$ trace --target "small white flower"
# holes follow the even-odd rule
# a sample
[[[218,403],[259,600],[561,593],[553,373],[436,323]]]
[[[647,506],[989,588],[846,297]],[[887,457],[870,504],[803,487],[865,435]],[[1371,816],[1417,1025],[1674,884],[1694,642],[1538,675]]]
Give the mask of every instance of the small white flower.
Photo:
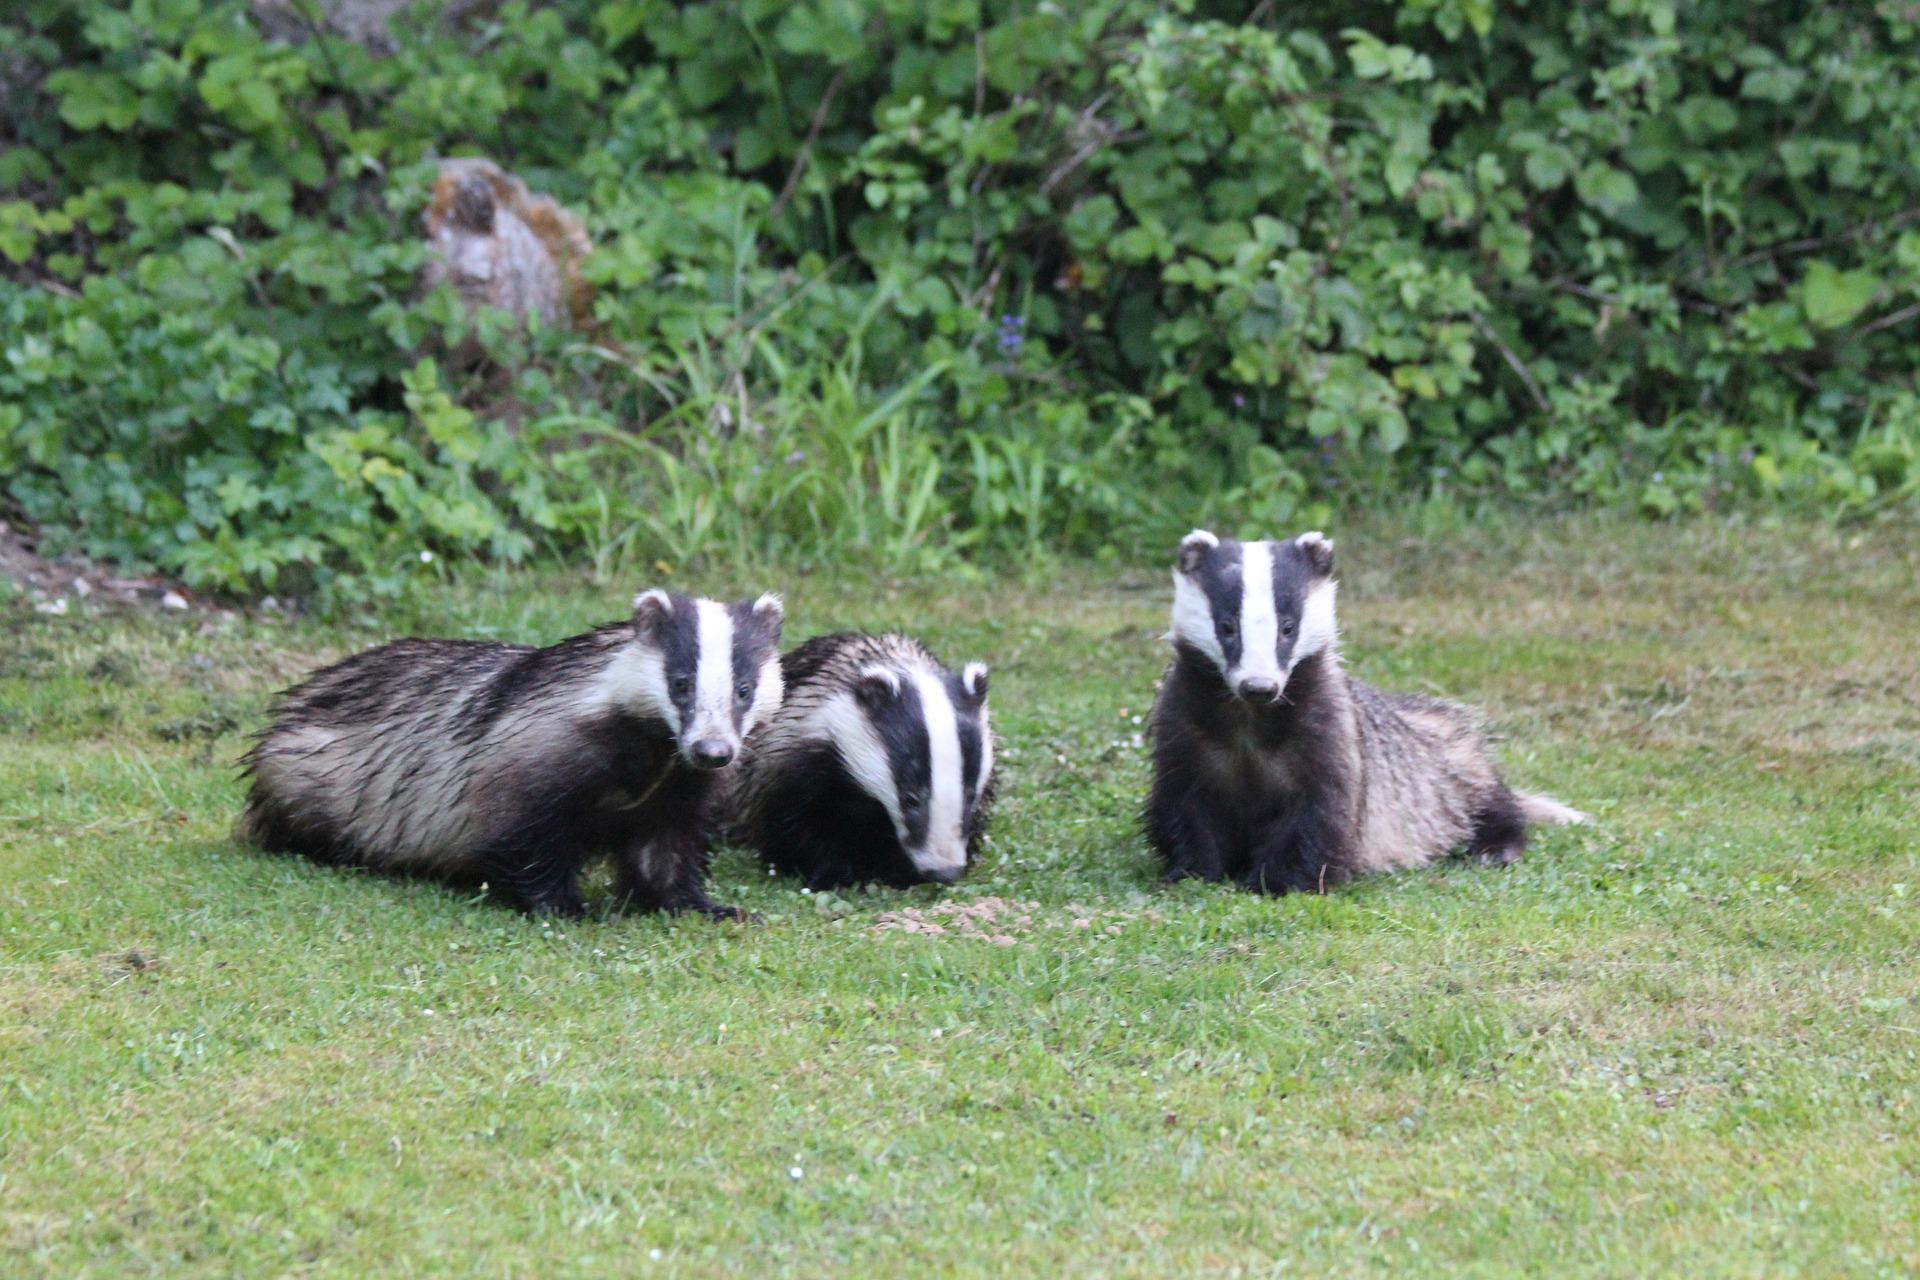
[[[658,1248],[654,1248],[649,1251],[649,1259],[653,1261],[658,1261],[662,1259],[664,1253]]]
[[[430,550],[423,549],[419,553],[419,559],[422,564],[428,564],[432,563],[434,556]]]
[[[802,1179],[803,1175],[803,1171],[800,1166],[796,1165],[789,1168],[788,1175],[791,1180],[797,1181]]]

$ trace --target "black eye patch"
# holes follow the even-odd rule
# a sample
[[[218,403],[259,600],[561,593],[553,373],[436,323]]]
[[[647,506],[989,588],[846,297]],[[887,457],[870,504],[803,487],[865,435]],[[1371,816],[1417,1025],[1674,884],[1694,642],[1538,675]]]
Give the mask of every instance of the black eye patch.
[[[923,802],[917,805],[912,798],[930,795],[932,783],[928,738],[919,690],[911,681],[903,681],[897,693],[883,704],[864,708],[867,719],[884,747],[910,844],[925,841],[927,834],[927,817]]]
[[[699,654],[699,636],[696,604],[691,598],[674,594],[672,611],[659,618],[653,626],[652,641],[660,649],[667,676],[668,694],[683,718],[690,714]]]
[[[1240,634],[1239,625],[1243,596],[1243,548],[1239,542],[1222,542],[1190,576],[1206,597],[1224,659],[1230,667],[1240,659]]]

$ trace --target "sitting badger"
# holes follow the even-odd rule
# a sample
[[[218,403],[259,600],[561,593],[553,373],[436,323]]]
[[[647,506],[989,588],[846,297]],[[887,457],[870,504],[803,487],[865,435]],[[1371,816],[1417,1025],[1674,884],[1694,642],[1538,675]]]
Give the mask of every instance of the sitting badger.
[[[272,722],[243,762],[253,777],[238,835],[268,850],[499,887],[532,913],[577,917],[585,912],[577,875],[589,858],[610,853],[617,861],[617,892],[637,907],[737,917],[705,895],[715,797],[747,734],[778,705],[783,690],[776,650],[784,612],[776,595],[730,604],[649,589],[635,599],[633,617],[544,648],[484,642],[407,639],[374,648],[322,670],[281,696]]]
[[[1502,780],[1472,712],[1451,703],[1381,691],[1347,676],[1336,648],[1332,542],[1315,532],[1284,542],[1232,542],[1198,530],[1182,540],[1174,580],[1170,663],[1152,712],[1153,782],[1144,817],[1148,835],[1170,878],[1230,879],[1258,892],[1319,891],[1361,874],[1425,865],[1463,846],[1488,862],[1512,862],[1525,850],[1528,822],[1576,823],[1584,816],[1546,797],[1516,793]]]
[[[924,646],[905,636],[843,633],[816,637],[784,656],[785,701],[758,736],[739,777],[735,837],[780,871],[801,876],[810,887],[825,888],[874,881],[901,886],[927,881],[950,883],[962,875],[981,837],[992,795],[994,746],[988,720],[986,668],[975,662],[956,675],[942,666]]]

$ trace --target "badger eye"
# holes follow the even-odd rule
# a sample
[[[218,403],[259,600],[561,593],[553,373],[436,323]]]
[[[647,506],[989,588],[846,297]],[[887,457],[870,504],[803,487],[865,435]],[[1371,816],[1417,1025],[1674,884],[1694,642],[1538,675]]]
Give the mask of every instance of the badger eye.
[[[1292,637],[1294,630],[1294,623],[1290,620],[1282,622],[1280,628],[1280,632],[1283,637]]]
[[[692,678],[685,674],[680,674],[670,678],[670,690],[675,697],[685,696],[692,688]]]
[[[1220,636],[1224,639],[1233,639],[1238,633],[1238,627],[1236,622],[1222,619],[1218,622],[1217,627]]]
[[[736,697],[741,701],[746,701],[751,698],[753,691],[753,684],[749,681],[740,681],[735,688]]]

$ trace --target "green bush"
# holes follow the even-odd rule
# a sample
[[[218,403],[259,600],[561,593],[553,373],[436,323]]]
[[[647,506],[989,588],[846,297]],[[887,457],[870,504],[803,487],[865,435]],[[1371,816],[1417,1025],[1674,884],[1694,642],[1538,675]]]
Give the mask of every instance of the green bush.
[[[1673,513],[1753,503],[1869,514],[1920,492],[1920,411],[1909,353],[1920,324],[1920,87],[1911,7],[1655,0],[1257,5],[851,0],[674,4],[639,0],[481,6],[454,20],[421,5],[382,52],[327,34],[320,0],[288,0],[305,34],[276,40],[245,2],[22,0],[0,24],[0,467],[9,497],[57,541],[219,588],[401,584],[424,550],[584,554],[602,568],[727,556],[930,565],[973,554],[1130,553],[1201,520],[1272,528],[1387,495],[1515,495]],[[418,224],[437,154],[486,153],[589,220],[596,323],[592,333],[525,332],[499,315],[469,323],[447,294],[417,298]]]

